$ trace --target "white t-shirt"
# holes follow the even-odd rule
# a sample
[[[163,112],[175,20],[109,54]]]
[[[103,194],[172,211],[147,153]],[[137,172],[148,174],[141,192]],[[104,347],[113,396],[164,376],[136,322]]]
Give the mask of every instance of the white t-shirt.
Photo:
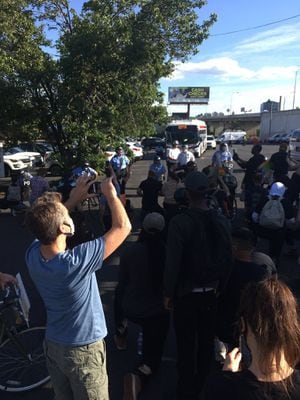
[[[180,166],[184,166],[185,165],[190,161],[195,161],[195,157],[193,153],[189,151],[183,151],[185,152],[181,152],[178,157],[177,162]]]
[[[167,152],[167,161],[171,163],[176,163],[179,155],[180,153],[180,149],[178,148],[169,148]]]

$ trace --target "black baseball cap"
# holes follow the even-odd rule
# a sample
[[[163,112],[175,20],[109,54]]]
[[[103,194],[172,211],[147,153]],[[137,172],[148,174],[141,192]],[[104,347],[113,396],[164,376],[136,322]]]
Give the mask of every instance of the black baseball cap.
[[[184,181],[185,187],[188,191],[195,192],[202,192],[207,190],[208,188],[208,180],[207,176],[203,173],[199,171],[193,171],[189,173],[188,174]]]

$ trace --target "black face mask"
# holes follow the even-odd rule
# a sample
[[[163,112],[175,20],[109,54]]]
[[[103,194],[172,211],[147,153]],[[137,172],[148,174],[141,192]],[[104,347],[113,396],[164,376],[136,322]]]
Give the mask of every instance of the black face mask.
[[[245,322],[245,327],[242,333],[240,328],[240,331],[241,333],[239,337],[239,348],[242,355],[242,359],[241,361],[242,365],[242,369],[245,369],[249,367],[252,361],[252,358],[251,351],[248,345],[247,340],[247,325]]]

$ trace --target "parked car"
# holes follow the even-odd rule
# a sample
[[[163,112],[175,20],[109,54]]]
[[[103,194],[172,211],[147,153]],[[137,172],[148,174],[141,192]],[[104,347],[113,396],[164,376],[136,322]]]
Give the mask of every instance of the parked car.
[[[277,133],[268,138],[268,143],[270,144],[274,144],[279,143],[279,141],[281,137],[284,134],[280,133]]]
[[[126,144],[133,153],[134,155],[134,159],[135,161],[143,159],[143,149],[141,144],[137,142],[132,141],[134,142],[128,141],[130,142],[126,142]]]
[[[15,172],[20,172],[31,167],[31,161],[29,157],[24,155],[23,153],[18,153],[12,154],[4,149],[3,157],[4,165],[4,172],[6,177],[12,176],[10,175]]]
[[[54,149],[52,145],[47,143],[20,143],[22,144],[18,144],[18,147],[22,149],[24,151],[35,152],[39,152],[41,155],[43,159],[43,160],[52,153],[54,152]]]
[[[4,152],[11,155],[20,153],[23,157],[27,157],[30,159],[31,163],[30,167],[34,167],[42,161],[43,161],[42,158],[41,154],[39,152],[25,151],[19,147],[15,146],[17,147],[13,147],[4,149]]]
[[[219,143],[225,142],[230,142],[238,144],[241,143],[241,144],[245,142],[247,133],[244,131],[239,130],[237,131],[226,131],[221,134],[217,139],[216,142]]]
[[[207,148],[216,149],[216,140],[214,136],[212,135],[208,135],[207,138]]]
[[[296,161],[300,161],[300,128],[295,130],[294,130],[291,135],[289,145],[289,154],[291,159]]]
[[[292,136],[293,132],[288,132],[290,133],[286,133],[282,134],[278,141],[278,143],[286,143],[288,144],[290,140],[290,139]]]
[[[165,140],[161,138],[157,137],[146,137],[148,138],[144,138],[141,143],[143,150],[148,151],[154,149],[160,145],[163,145],[161,146],[165,147]]]

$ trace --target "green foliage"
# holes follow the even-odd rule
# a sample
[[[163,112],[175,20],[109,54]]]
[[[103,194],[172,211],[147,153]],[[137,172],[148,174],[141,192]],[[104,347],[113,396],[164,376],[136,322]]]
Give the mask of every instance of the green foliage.
[[[71,9],[68,0],[1,0],[0,11],[0,64],[0,105],[6,114],[0,118],[0,130],[14,137],[33,139],[41,133],[58,146],[65,166],[73,165],[88,158],[93,166],[103,165],[103,152],[107,145],[119,142],[126,136],[138,137],[155,134],[155,124],[165,124],[168,119],[158,81],[172,73],[175,61],[185,61],[193,54],[197,53],[201,44],[209,35],[209,29],[216,19],[214,14],[200,25],[196,12],[207,2],[198,0],[87,0],[80,15]],[[56,29],[58,38],[55,43],[47,42],[45,35],[46,29]],[[45,48],[46,44],[51,45],[51,52],[56,51],[56,57],[50,57]]]

